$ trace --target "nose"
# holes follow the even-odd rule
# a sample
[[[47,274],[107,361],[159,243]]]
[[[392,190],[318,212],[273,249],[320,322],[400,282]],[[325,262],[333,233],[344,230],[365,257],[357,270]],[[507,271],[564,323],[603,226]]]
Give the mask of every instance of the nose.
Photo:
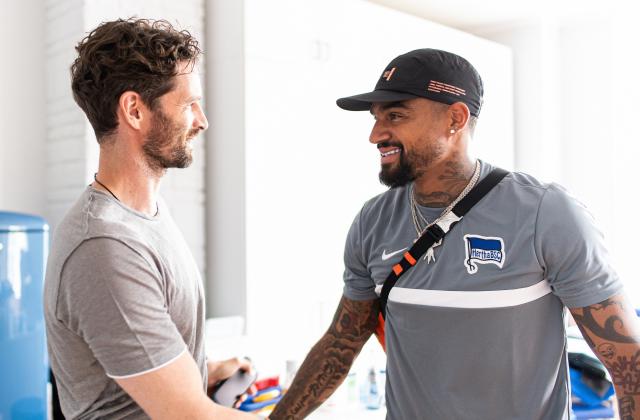
[[[207,129],[209,125],[208,121],[200,104],[197,104],[197,106],[195,112],[195,118],[193,123],[194,127],[199,129],[203,131]]]
[[[373,144],[377,144],[381,142],[390,140],[391,135],[388,129],[382,121],[376,120],[373,126],[372,130],[370,134],[369,141]]]

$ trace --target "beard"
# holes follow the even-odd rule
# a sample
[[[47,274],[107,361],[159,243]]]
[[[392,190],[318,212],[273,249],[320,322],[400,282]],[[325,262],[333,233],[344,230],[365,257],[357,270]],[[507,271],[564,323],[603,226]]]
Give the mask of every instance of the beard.
[[[398,143],[392,142],[383,142],[377,147],[382,147],[393,146],[401,148],[399,155],[398,162],[389,164],[382,164],[379,176],[379,181],[384,185],[390,188],[397,188],[408,184],[426,173],[433,162],[440,158],[444,154],[444,150],[439,143],[427,145],[422,151],[414,151],[406,150],[403,146]]]
[[[193,159],[192,153],[188,145],[188,140],[194,137],[199,131],[199,129],[192,129],[187,131],[184,127],[173,121],[159,109],[153,113],[152,125],[147,138],[142,147],[149,167],[154,170],[164,170],[170,168],[186,168],[192,163]]]
[[[382,164],[379,176],[379,181],[384,185],[391,188],[395,188],[403,186],[413,181],[416,177],[413,166],[409,163],[409,159],[406,158],[405,151],[403,148],[400,153],[399,160],[396,164]]]

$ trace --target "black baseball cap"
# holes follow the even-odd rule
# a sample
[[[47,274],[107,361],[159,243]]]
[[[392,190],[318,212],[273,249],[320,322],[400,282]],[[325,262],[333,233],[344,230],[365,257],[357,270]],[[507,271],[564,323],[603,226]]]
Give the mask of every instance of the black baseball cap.
[[[473,116],[478,116],[482,105],[483,91],[483,85],[481,77],[474,67],[464,58],[450,52],[434,49],[418,49],[398,56],[387,65],[372,92],[337,99],[337,105],[342,109],[354,111],[370,110],[372,103],[377,102],[393,102],[423,97],[440,103],[451,104],[458,102],[465,103]]]

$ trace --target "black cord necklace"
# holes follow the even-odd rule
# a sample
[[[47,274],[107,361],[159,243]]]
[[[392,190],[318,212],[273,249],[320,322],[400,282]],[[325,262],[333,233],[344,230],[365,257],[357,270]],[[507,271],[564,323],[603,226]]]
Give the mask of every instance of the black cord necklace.
[[[97,173],[94,173],[94,181],[105,189],[119,202],[121,202],[120,201],[116,195],[107,187],[97,179]],[[159,211],[159,206],[157,202],[156,203],[156,212],[154,216],[158,216],[157,215]]]
[[[97,173],[94,173],[94,179],[96,183],[97,183],[105,189],[118,201],[120,201],[116,195],[107,187],[97,179]]]

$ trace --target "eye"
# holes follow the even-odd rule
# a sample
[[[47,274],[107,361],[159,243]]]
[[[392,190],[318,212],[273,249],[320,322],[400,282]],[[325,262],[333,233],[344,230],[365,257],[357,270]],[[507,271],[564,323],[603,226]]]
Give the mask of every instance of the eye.
[[[396,121],[402,118],[403,117],[400,113],[394,112],[390,112],[388,115],[388,119],[391,121]]]
[[[194,111],[198,104],[198,103],[194,101],[195,102],[193,102],[186,104],[185,109],[185,111]]]

